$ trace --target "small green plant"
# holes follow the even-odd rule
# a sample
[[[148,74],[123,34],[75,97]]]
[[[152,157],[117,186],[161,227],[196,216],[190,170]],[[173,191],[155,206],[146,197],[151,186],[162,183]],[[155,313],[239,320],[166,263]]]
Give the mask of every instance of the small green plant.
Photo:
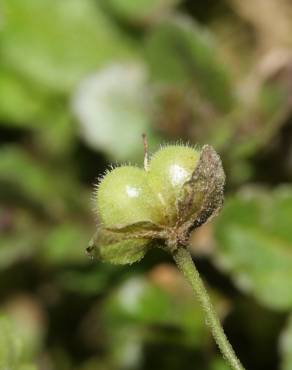
[[[222,206],[225,175],[220,158],[211,146],[206,145],[199,149],[183,145],[170,145],[162,148],[148,161],[147,141],[144,136],[145,157],[143,169],[132,166],[123,166],[112,169],[102,178],[96,187],[95,200],[95,206],[99,222],[98,228],[88,247],[87,252],[92,256],[108,262],[119,264],[133,263],[140,260],[150,247],[157,246],[171,253],[177,265],[191,285],[205,313],[207,325],[211,328],[214,338],[224,357],[228,362],[231,368],[235,370],[244,370],[225,334],[188,249],[190,233],[216,215]]]

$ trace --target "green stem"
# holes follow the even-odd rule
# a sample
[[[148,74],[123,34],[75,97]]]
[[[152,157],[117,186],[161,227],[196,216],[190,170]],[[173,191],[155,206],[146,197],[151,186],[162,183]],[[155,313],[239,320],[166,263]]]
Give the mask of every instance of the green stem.
[[[218,317],[209,297],[202,280],[189,252],[189,251],[182,247],[176,250],[173,254],[173,257],[180,270],[191,285],[196,296],[205,314],[207,324],[211,329],[214,338],[223,356],[233,370],[244,370],[244,368],[237,357],[232,347],[225,334]]]

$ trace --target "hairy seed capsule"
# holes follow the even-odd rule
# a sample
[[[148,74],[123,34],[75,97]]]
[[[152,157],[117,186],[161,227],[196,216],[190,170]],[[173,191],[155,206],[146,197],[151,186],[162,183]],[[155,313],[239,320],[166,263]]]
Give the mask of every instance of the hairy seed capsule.
[[[223,203],[223,193],[225,181],[225,176],[220,157],[210,145],[204,145],[200,151],[193,148],[181,145],[167,146],[157,152],[148,164],[148,155],[145,156],[145,169],[129,166],[118,167],[106,174],[97,187],[95,205],[100,223],[87,249],[87,253],[104,261],[123,264],[139,261],[151,247],[156,245],[165,248],[172,253],[179,248],[187,245],[190,233],[196,228],[207,222],[210,218],[217,214]],[[147,141],[145,146],[147,154]]]
[[[130,166],[124,166],[116,168],[107,174],[100,183],[97,190],[96,208],[101,222],[108,227],[119,225],[131,224],[143,221],[149,221],[155,224],[162,225],[170,225],[175,223],[175,219],[177,215],[176,204],[182,188],[185,182],[189,180],[197,164],[199,157],[199,152],[190,147],[179,145],[165,147],[159,150],[152,158],[149,165],[149,171]]]

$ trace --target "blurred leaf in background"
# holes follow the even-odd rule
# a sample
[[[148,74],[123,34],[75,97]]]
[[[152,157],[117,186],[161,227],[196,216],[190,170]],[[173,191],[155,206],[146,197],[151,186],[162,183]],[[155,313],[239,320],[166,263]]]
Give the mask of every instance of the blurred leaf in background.
[[[80,128],[81,134],[89,145],[95,149],[103,150],[112,160],[119,161],[124,161],[141,158],[142,147],[140,138],[142,133],[147,133],[152,146],[158,141],[158,138],[151,134],[151,126],[153,123],[153,112],[154,108],[150,90],[147,85],[147,74],[144,66],[134,62],[125,64],[117,64],[109,66],[104,70],[82,82],[73,101],[73,108],[80,121]]]
[[[46,89],[62,93],[70,91],[75,84],[86,74],[98,67],[107,60],[128,54],[131,47],[127,45],[127,40],[122,38],[116,27],[103,13],[94,1],[88,0],[62,0],[46,1],[30,0],[26,1],[18,0],[4,0],[3,4],[4,24],[2,35],[2,63],[32,82]]]
[[[290,315],[289,321],[288,319],[287,325],[282,334],[280,340],[280,350],[282,355],[282,359],[281,370],[291,370],[292,368],[292,320]]]
[[[0,322],[0,365],[2,369],[29,370],[35,370],[36,368],[30,361],[29,355],[28,357],[24,348],[25,340],[16,329],[12,321],[5,317],[6,316],[1,315]]]
[[[216,251],[215,259],[223,270],[228,271],[240,289],[253,294],[254,298],[271,308],[284,310],[291,309],[292,303],[291,277],[292,269],[292,231],[290,226],[292,210],[292,196],[291,187],[278,189],[273,192],[261,190],[247,190],[241,194],[229,199],[224,208],[215,230],[219,245]]]
[[[146,25],[155,22],[159,19],[163,17],[166,13],[170,12],[173,7],[181,2],[180,0],[139,0],[135,1],[127,0],[108,0],[105,4],[116,16],[127,22],[131,23],[135,25]]]
[[[190,288],[173,265],[167,264],[159,264],[149,272],[148,276],[144,277],[139,275],[129,278],[121,283],[108,298],[104,303],[104,323],[107,329],[109,339],[117,366],[124,363],[125,368],[137,368],[141,362],[145,361],[143,354],[146,346],[151,352],[151,347],[158,345],[171,346],[176,343],[182,350],[182,354],[177,356],[183,356],[183,352],[191,348],[199,348],[203,346],[208,346],[210,339],[209,333],[204,324],[203,314],[194,299]],[[218,295],[214,296],[217,307],[222,317],[228,310],[228,306]],[[159,362],[163,364],[163,358]],[[202,361],[198,356],[197,360]],[[133,357],[130,357],[131,352]]]

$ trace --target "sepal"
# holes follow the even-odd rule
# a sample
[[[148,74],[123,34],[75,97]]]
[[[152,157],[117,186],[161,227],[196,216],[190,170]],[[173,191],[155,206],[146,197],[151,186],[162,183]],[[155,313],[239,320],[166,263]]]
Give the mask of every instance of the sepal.
[[[177,202],[178,218],[180,224],[186,224],[186,228],[191,228],[193,229],[200,226],[206,222],[212,217],[216,215],[222,206],[224,198],[223,194],[225,182],[225,175],[220,157],[212,147],[206,144],[202,149],[198,163],[189,181],[184,184]]]
[[[93,258],[96,258],[104,262],[108,262],[114,264],[131,264],[139,261],[143,258],[147,251],[151,242],[148,238],[135,237],[135,234],[122,233],[99,227],[95,234],[91,240],[86,251],[89,256]]]

